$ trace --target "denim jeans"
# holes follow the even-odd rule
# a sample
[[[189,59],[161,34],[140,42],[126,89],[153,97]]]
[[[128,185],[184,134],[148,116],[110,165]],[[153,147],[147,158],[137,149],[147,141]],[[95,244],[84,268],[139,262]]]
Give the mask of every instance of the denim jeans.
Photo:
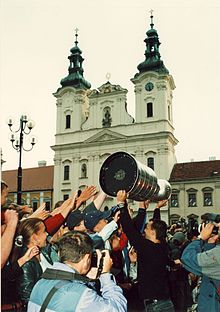
[[[145,312],[175,312],[173,304],[171,301],[172,300],[166,299],[168,300],[160,300],[153,302],[155,303],[148,304],[144,304],[145,306]]]

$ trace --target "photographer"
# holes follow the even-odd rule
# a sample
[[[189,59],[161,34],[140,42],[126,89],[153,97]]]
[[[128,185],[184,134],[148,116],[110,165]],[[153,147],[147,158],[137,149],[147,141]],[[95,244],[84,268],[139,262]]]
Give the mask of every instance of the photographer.
[[[220,229],[217,235],[212,234],[214,226],[212,223],[208,223],[207,225],[203,224],[202,229],[200,233],[199,239],[195,240],[188,245],[184,251],[181,260],[184,267],[189,271],[199,276],[202,276],[202,282],[200,287],[200,291],[198,301],[198,311],[201,312],[219,312],[220,310],[220,248],[219,239]],[[218,226],[220,228],[220,222]]]
[[[59,253],[61,263],[55,263],[51,269],[47,269],[43,275],[41,280],[37,282],[32,292],[28,306],[28,311],[45,311],[47,306],[49,311],[91,311],[114,312],[119,311],[123,312],[127,310],[127,303],[125,297],[123,296],[121,288],[116,285],[111,274],[109,273],[112,265],[112,261],[107,250],[103,258],[101,252],[97,251],[98,259],[98,265],[100,270],[99,262],[103,259],[103,265],[101,269],[99,280],[101,285],[101,296],[97,291],[91,287],[91,280],[84,276],[90,271],[93,246],[92,239],[85,233],[74,231],[64,235],[59,242]]]

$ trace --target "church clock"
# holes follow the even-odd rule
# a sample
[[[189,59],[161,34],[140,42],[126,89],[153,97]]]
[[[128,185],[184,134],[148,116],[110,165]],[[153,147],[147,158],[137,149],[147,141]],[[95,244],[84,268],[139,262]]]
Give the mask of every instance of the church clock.
[[[153,90],[154,86],[152,82],[148,82],[147,84],[146,82],[145,89],[146,91],[150,91]]]

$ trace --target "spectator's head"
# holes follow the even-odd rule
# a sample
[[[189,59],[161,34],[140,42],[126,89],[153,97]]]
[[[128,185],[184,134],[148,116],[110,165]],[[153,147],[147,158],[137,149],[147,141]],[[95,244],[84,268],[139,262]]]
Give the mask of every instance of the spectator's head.
[[[84,222],[84,216],[83,212],[82,212],[78,210],[71,212],[67,218],[65,225],[71,231],[75,230],[77,231],[86,232],[86,228]]]
[[[6,182],[2,181],[1,182],[1,206],[4,206],[6,202],[8,193],[9,192],[9,188]]]
[[[167,225],[165,221],[153,219],[146,224],[145,231],[145,237],[150,240],[156,243],[160,243],[165,241],[167,236]]]
[[[90,230],[94,232],[99,232],[104,228],[107,223],[107,219],[110,217],[111,213],[111,211],[106,211],[102,212],[98,210],[92,212],[91,213],[85,214],[84,219],[85,227]]]
[[[17,260],[21,254],[21,250],[24,248],[29,248],[33,246],[37,246],[40,248],[45,247],[46,245],[47,232],[46,231],[45,226],[42,220],[37,218],[28,218],[22,221],[21,221],[17,228],[16,234],[15,237],[15,245],[12,256],[12,260],[13,262]]]
[[[173,244],[176,246],[181,246],[186,240],[186,235],[182,232],[178,231],[180,232],[177,232],[173,235],[172,240]]]
[[[91,259],[93,248],[93,242],[91,238],[85,233],[84,233],[77,231],[74,231],[67,233],[60,238],[59,243],[59,251],[60,261],[65,264],[69,265],[75,269],[81,274],[85,274],[89,271],[91,264]]]

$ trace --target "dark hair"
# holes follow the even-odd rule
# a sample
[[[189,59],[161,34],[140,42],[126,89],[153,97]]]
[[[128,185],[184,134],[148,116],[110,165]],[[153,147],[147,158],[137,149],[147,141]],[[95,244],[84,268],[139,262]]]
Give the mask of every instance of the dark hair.
[[[6,188],[8,188],[8,186],[6,182],[2,181],[1,182],[1,192]]]
[[[166,240],[167,232],[167,225],[165,221],[156,219],[153,219],[151,225],[154,230],[155,230],[156,234],[156,240],[157,238],[160,242],[164,242]]]
[[[93,242],[89,235],[85,233],[78,231],[72,231],[65,234],[60,238],[58,242],[59,248],[60,261],[63,263],[69,260],[70,261],[74,263],[78,263],[86,254],[91,254],[93,250]]]
[[[12,251],[11,258],[12,263],[16,262],[22,255],[23,257],[23,248],[21,247],[27,247],[28,243],[29,244],[31,236],[39,231],[40,227],[40,223],[41,225],[43,222],[41,219],[37,218],[26,218],[28,219],[22,221],[18,224],[17,229],[15,236],[15,242],[17,237],[22,237],[22,246],[19,246],[15,245]]]

